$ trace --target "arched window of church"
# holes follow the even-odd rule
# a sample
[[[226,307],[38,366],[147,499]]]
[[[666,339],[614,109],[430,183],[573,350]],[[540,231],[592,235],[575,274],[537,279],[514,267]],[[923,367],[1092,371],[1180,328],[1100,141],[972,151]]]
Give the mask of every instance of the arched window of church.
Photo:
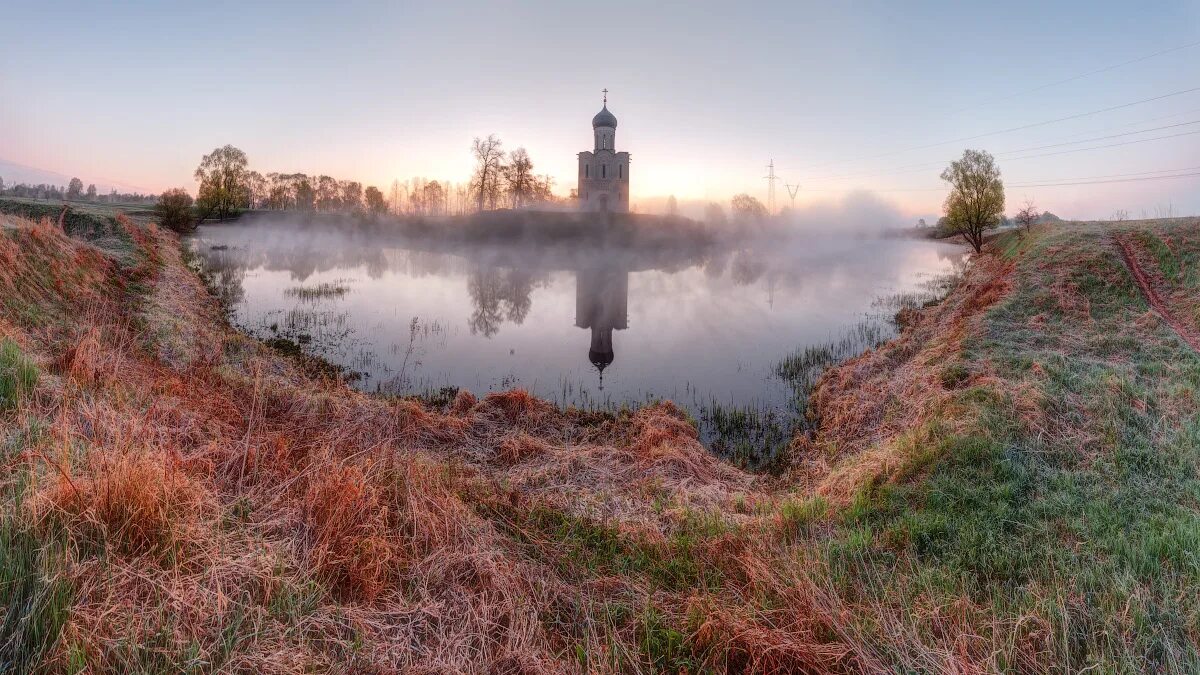
[[[618,176],[619,178],[623,178],[623,165],[618,165]]]
[[[585,165],[585,178],[590,177],[590,165]]]
[[[607,165],[603,163],[602,168],[602,178],[606,178],[606,169]]]

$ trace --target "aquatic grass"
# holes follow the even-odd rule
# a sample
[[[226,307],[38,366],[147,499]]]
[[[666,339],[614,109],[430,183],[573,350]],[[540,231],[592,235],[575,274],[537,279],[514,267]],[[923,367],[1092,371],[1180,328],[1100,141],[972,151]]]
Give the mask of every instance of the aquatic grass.
[[[702,439],[713,453],[736,466],[753,471],[779,471],[786,465],[787,451],[795,432],[796,419],[794,413],[786,410],[722,404],[714,401],[699,407],[696,425]]]
[[[346,280],[338,280],[331,282],[321,282],[313,286],[298,286],[285,289],[283,293],[285,298],[296,299],[302,302],[314,304],[327,299],[339,299],[350,293],[352,289]]]
[[[891,332],[877,319],[865,319],[849,327],[835,340],[807,346],[784,358],[775,366],[775,371],[778,376],[791,384],[797,390],[798,400],[803,400],[805,392],[811,389],[825,369],[870,349],[878,346],[890,338]]]

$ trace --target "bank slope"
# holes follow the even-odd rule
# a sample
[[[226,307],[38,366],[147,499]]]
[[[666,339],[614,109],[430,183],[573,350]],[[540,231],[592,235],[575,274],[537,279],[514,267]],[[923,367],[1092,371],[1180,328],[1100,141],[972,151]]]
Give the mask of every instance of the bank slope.
[[[849,605],[864,642],[882,638],[911,646],[904,654],[884,645],[885,660],[924,669],[958,660],[987,669],[1195,672],[1200,631],[1200,528],[1198,462],[1200,458],[1200,358],[1185,338],[1200,325],[1200,223],[1193,219],[1158,222],[1069,224],[1001,236],[945,302],[907,318],[911,326],[899,340],[830,372],[815,397],[820,431],[800,449],[812,490],[835,506],[829,528],[808,538],[834,572],[832,587]]]
[[[617,416],[560,411],[521,392],[459,397],[440,406],[365,396],[334,380],[311,378],[294,360],[231,330],[170,235],[117,218],[67,238],[54,223],[0,216],[0,446],[5,467],[0,515],[0,669],[90,672],[313,672],[827,672],[1196,669],[1199,620],[1196,596],[1200,361],[1173,324],[1197,326],[1197,223],[1069,225],[1001,238],[941,304],[904,313],[901,338],[829,372],[813,396],[817,433],[794,444],[791,471],[782,479],[753,476],[714,459],[697,442],[693,423],[668,403]],[[1168,313],[1157,315],[1121,253],[1124,242]]]

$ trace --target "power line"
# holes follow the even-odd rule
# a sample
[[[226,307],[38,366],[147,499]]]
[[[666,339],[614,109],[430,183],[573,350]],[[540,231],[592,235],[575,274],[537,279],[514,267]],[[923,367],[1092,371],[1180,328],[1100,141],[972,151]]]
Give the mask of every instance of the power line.
[[[1148,181],[1174,179],[1200,176],[1200,172],[1194,172],[1164,176],[1152,176],[1148,177],[1087,181],[1065,182],[1035,183],[1013,184],[1005,187],[1019,188],[1034,187],[1051,187],[1081,185],[1088,185],[1118,183]]]
[[[1191,167],[1185,167],[1173,169],[1158,170],[1117,174],[1110,174],[1090,176],[1085,177],[1057,179],[1058,180],[1084,180],[1108,178],[1118,178],[1132,176],[1142,176],[1150,174],[1169,173],[1192,171],[1200,170],[1200,166],[1195,166]]]
[[[859,161],[900,154],[917,150],[925,149],[1019,131],[1100,114],[1164,99],[1200,91],[1200,86],[1156,96],[1090,111],[984,133],[882,153],[836,161],[810,167],[810,169],[834,164]]]
[[[1086,180],[1082,178],[1076,179],[1071,178],[1050,180],[1045,182],[1037,182],[1015,183],[1006,184],[1005,188],[1049,187],[1102,184],[1165,180],[1200,176],[1200,171],[1159,176],[1149,176],[1138,178],[1117,178],[1106,180]],[[941,192],[948,191],[949,187],[937,187],[935,188],[896,188],[874,189],[875,192]],[[1160,173],[1168,171],[1186,171],[1200,167],[1190,167],[1186,169],[1163,170],[1156,172],[1142,172],[1145,173]],[[837,188],[816,188],[811,191],[841,191]],[[1119,176],[1125,175],[1134,176],[1139,174],[1113,174]]]
[[[997,154],[1015,154],[1021,152],[1073,145],[1090,142],[1134,135],[1167,129],[1175,128],[1192,125],[1200,123],[1200,119],[1191,121],[1151,128],[1142,130],[1126,132],[1086,139],[1032,147],[1021,150],[1016,150],[999,153]]]
[[[943,165],[951,160],[941,160],[943,161],[925,162],[902,165],[879,170],[858,171],[824,178],[823,180],[841,180],[859,177],[867,177],[897,173],[903,173],[910,169],[915,170],[924,169]],[[1196,113],[1200,113],[1200,108],[1196,108],[1185,111],[1145,119],[1129,123],[1108,127],[1108,129],[1119,129]],[[1129,132],[1130,135],[1166,128],[1174,125],[1166,125],[1168,126]],[[1066,135],[1066,139],[1095,132],[1091,130],[1079,133]],[[997,155],[1012,154],[1020,151],[1014,150],[1012,151],[1002,151]],[[1098,137],[1090,140],[1100,140],[1108,137]],[[1083,140],[1079,142],[1087,142]]]
[[[1116,64],[1090,71],[1060,80],[1000,97],[979,102],[947,113],[952,114],[1011,99],[1028,94],[1033,93],[1095,75],[1177,51],[1200,45],[1200,41],[1190,43],[1162,50]]]
[[[1090,142],[1191,125],[1200,123],[1200,119],[1194,121],[1142,130],[1061,143],[999,152],[997,156],[1011,155],[1043,149]],[[1005,161],[1011,161],[1059,155],[1121,146],[1145,142],[1168,139],[1200,133],[1200,130],[1111,144],[1055,152],[1013,157],[1004,157]],[[867,173],[848,174],[826,178],[827,181],[890,175],[920,171],[943,166],[952,160],[942,160],[898,167],[891,169]]]
[[[1116,147],[1145,142],[1168,139],[1191,135],[1200,134],[1200,131],[1192,131],[1144,139],[1140,139],[1118,143],[1055,152],[1006,158],[1006,161],[1011,161],[1061,155],[1064,154]]]

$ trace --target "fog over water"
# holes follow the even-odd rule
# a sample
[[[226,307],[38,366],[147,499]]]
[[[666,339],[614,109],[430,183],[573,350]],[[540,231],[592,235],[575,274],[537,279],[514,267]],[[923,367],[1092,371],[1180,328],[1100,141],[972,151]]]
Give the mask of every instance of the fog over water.
[[[667,397],[697,413],[711,404],[786,411],[793,403],[793,389],[774,372],[781,359],[805,347],[834,341],[865,318],[895,313],[877,299],[916,290],[950,272],[963,253],[958,246],[922,240],[852,236],[748,237],[737,242],[646,249],[595,242],[450,244],[350,229],[323,228],[279,220],[200,227],[189,243],[232,308],[234,323],[257,336],[290,338],[312,352],[362,374],[354,385],[364,390],[398,394],[428,393],[457,386],[479,394],[520,386],[559,404],[606,408]]]

